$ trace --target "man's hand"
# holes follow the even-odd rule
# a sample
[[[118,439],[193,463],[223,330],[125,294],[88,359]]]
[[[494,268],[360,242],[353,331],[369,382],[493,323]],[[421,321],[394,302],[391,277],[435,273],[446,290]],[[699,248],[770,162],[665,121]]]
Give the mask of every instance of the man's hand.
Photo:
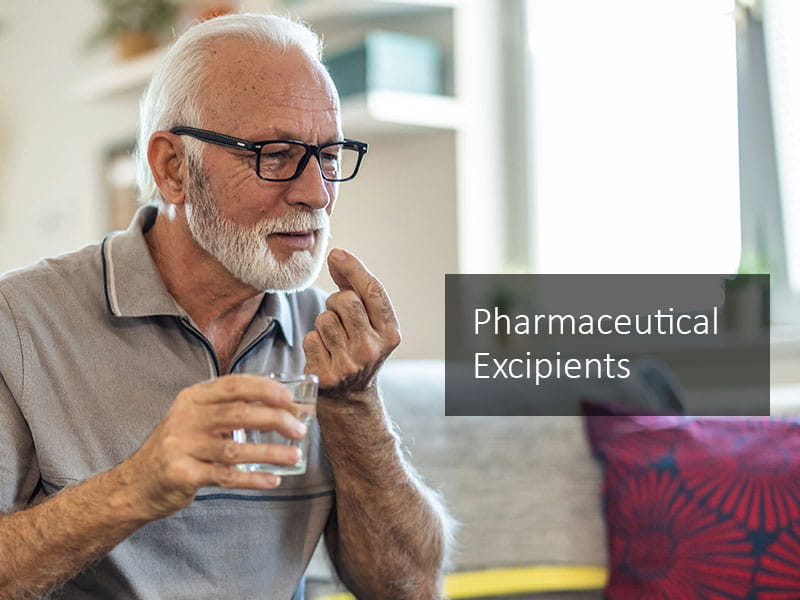
[[[242,472],[235,469],[235,463],[268,463],[290,466],[299,460],[298,450],[294,447],[263,444],[239,444],[230,439],[230,431],[240,428],[274,430],[288,438],[299,439],[305,432],[305,426],[287,410],[291,401],[291,392],[276,382],[255,375],[230,375],[186,388],[179,393],[169,412],[137,452],[116,468],[134,475],[139,497],[130,499],[132,504],[140,507],[146,520],[163,517],[191,504],[199,487],[216,486],[228,488],[269,489],[279,485],[280,478],[269,473]]]
[[[401,340],[399,325],[390,300],[382,284],[355,256],[343,250],[337,249],[329,253],[328,262],[330,274],[340,290],[329,297],[326,303],[327,310],[318,316],[315,323],[316,329],[305,336],[303,343],[306,359],[305,372],[316,374],[320,381],[320,394],[329,398],[349,398],[374,386],[376,373],[384,361]]]

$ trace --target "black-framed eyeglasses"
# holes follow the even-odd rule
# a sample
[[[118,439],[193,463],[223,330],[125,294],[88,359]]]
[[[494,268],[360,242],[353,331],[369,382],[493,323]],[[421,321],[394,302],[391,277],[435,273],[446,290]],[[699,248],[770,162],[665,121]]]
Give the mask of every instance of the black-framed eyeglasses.
[[[322,175],[325,180],[333,182],[341,182],[353,179],[357,174],[364,155],[368,149],[368,143],[348,139],[317,145],[309,144],[295,140],[280,140],[250,141],[206,130],[191,127],[179,126],[170,130],[171,134],[189,136],[205,142],[252,152],[256,155],[255,168],[257,176],[265,181],[282,182],[294,180],[301,175],[312,156],[316,158]]]

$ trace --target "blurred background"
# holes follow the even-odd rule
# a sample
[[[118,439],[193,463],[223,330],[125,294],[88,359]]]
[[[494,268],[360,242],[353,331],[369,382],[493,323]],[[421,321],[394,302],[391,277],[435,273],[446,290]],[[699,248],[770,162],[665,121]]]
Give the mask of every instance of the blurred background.
[[[395,356],[418,361],[444,357],[444,273],[771,273],[772,378],[775,383],[800,382],[800,191],[800,4],[791,0],[360,0],[217,0],[31,0],[0,5],[0,272],[98,240],[109,230],[126,227],[136,204],[131,157],[138,117],[138,98],[169,41],[193,21],[229,11],[268,11],[297,16],[324,36],[327,61],[342,95],[345,136],[368,141],[371,147],[357,180],[342,185],[333,221],[333,243],[356,252],[387,286],[400,317],[405,339]],[[455,564],[463,568],[484,566],[501,556],[516,531],[517,556],[523,561],[531,530],[524,518],[473,526],[469,516],[490,510],[485,503],[456,513],[465,524],[466,547],[479,551]],[[551,559],[602,563],[603,543],[598,537],[583,554],[555,530],[541,538],[556,545]],[[536,439],[558,451],[562,466],[586,459],[585,450],[572,450],[560,427],[550,423]],[[558,517],[548,513],[556,496],[540,500],[538,512],[559,528],[587,510],[580,504]],[[543,465],[552,493],[574,498],[576,491],[559,485],[557,462]],[[474,483],[465,475],[460,481],[441,483],[449,497],[474,494]],[[513,504],[513,482],[495,480],[484,470],[485,484]],[[496,430],[496,457],[512,457],[506,428]],[[448,461],[442,458],[425,472],[435,480]],[[602,535],[598,509],[589,530]],[[508,531],[495,542],[485,541],[500,528]],[[334,285],[324,276],[319,285],[330,290]],[[421,362],[403,377],[421,373]]]

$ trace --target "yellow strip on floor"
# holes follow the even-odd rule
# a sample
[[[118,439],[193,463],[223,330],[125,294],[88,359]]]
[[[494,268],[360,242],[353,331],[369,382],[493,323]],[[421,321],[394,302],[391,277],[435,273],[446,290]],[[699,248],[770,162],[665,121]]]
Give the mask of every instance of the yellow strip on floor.
[[[573,566],[542,566],[496,569],[470,572],[454,573],[446,576],[444,589],[446,597],[454,600],[539,592],[570,591],[601,589],[605,586],[607,579],[607,568],[592,566]],[[347,592],[323,597],[317,600],[354,600],[353,596]]]

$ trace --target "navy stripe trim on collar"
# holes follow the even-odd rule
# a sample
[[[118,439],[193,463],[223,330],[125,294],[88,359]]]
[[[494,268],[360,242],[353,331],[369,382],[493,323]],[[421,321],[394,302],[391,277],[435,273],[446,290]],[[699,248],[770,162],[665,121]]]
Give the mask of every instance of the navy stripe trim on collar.
[[[108,270],[105,249],[107,240],[108,240],[111,234],[108,234],[102,241],[100,250],[102,263],[104,292],[106,303],[109,313],[116,316],[112,307],[110,300],[108,288],[109,283],[108,278]]]
[[[50,488],[54,491],[59,491],[65,487],[66,486],[60,485],[62,486],[47,481],[43,479],[39,479],[42,485]]]

